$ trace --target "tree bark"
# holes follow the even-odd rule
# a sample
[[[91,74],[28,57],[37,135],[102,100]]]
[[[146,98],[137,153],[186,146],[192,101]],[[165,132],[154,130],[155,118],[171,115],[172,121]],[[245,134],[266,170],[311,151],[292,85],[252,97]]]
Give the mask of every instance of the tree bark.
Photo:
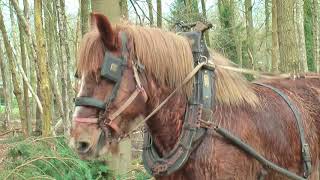
[[[61,80],[62,84],[61,89],[62,87],[63,106],[64,104],[63,110],[64,108],[64,132],[67,136],[68,135],[70,126],[70,122],[69,115],[70,111],[69,106],[68,87],[68,61],[66,49],[66,37],[64,33],[65,29],[64,22],[63,24],[64,15],[62,11],[63,6],[60,4],[65,2],[60,1],[56,3],[56,9],[58,14],[58,18],[59,32],[61,53],[62,53],[60,57],[61,57],[62,62],[60,62],[60,68],[62,72]]]
[[[27,37],[28,41],[27,40],[28,44],[26,45],[32,47],[31,54],[32,59],[35,61],[37,58],[37,53],[35,52],[37,48],[36,42],[33,36],[32,36],[29,24],[29,21],[27,21],[23,14],[23,13],[19,7],[17,0],[10,0],[17,14],[17,16],[21,25],[23,28],[28,38]],[[39,73],[39,71],[37,67],[35,68],[38,75]]]
[[[81,9],[80,7],[81,15],[81,30],[82,36],[86,33],[88,32],[89,28],[89,0],[81,0]]]
[[[270,39],[269,34],[270,36],[270,5],[269,7],[270,3],[270,0],[265,0],[265,18],[266,16],[265,21],[265,39],[266,55],[266,60],[268,63],[268,71],[270,71],[272,67],[272,64],[270,56],[271,52],[270,54],[271,49],[269,41]]]
[[[157,0],[157,27],[161,28],[162,26],[162,7],[161,0]]]
[[[281,72],[290,72],[297,73],[302,71],[301,67],[299,65],[299,59],[297,53],[299,50],[297,43],[296,36],[294,16],[294,0],[280,0],[282,1],[277,1],[277,19],[278,33],[278,37],[280,57],[280,64],[279,68]]]
[[[48,69],[47,65],[48,63],[46,57],[46,48],[44,38],[44,32],[42,26],[43,22],[42,21],[42,0],[34,0],[34,10],[35,26],[37,45],[37,51],[38,55],[37,58],[37,62],[40,74],[38,75],[39,79],[38,78],[40,94],[43,104],[42,125],[42,135],[45,136],[49,136],[51,133],[51,123],[52,119],[51,110],[52,101],[50,93],[50,85],[48,73]]]
[[[57,62],[57,54],[55,50],[56,44],[54,38],[54,31],[55,25],[56,23],[54,22],[52,14],[54,14],[53,7],[53,2],[51,1],[46,1],[46,6],[45,15],[46,19],[45,23],[46,33],[47,44],[48,54],[48,59],[50,59],[49,64],[49,71],[51,72],[49,76],[50,81],[50,85],[51,85],[55,104],[57,110],[55,115],[60,118],[64,117],[63,106],[61,93],[60,93],[58,81],[57,76],[57,67],[55,62]]]
[[[206,7],[205,0],[201,0],[202,15],[205,20],[207,21],[207,12]],[[209,31],[205,32],[205,39],[208,46],[210,46],[210,41],[209,32],[207,32]]]
[[[279,62],[280,58],[279,49],[278,32],[277,14],[277,6],[276,1],[278,0],[272,0],[272,61],[271,66],[272,72],[278,72],[279,70]]]
[[[18,41],[18,38],[16,30],[17,29],[17,25],[15,19],[14,13],[13,11],[12,4],[9,0],[9,4],[10,10],[9,8],[10,15],[11,29],[10,27],[11,31],[11,34],[10,32],[11,36],[12,44],[14,48],[13,47],[14,54],[19,55],[20,55],[20,52],[18,51],[19,45],[17,41]]]
[[[22,92],[20,86],[20,81],[19,77],[16,72],[16,67],[17,67],[16,63],[14,59],[12,47],[11,47],[6,29],[4,24],[3,17],[2,9],[0,7],[0,28],[3,38],[4,43],[6,50],[10,68],[12,79],[14,89],[14,93],[16,97],[18,104],[19,111],[21,122],[24,135],[27,136],[27,129],[25,125],[26,118],[25,118],[23,101],[22,100]]]
[[[91,0],[91,5],[93,13],[94,12],[98,12],[106,15],[111,22],[120,22],[120,18],[119,18],[121,14],[120,4],[120,0]],[[106,8],[108,7],[113,7],[111,8]]]
[[[152,0],[147,0],[148,6],[149,15],[150,23],[149,21],[151,27],[152,25],[153,27],[154,22],[153,13],[153,7]]]
[[[25,125],[27,129],[27,133],[28,137],[31,133],[32,131],[32,125],[30,117],[30,109],[29,92],[27,83],[24,79],[23,84],[23,90],[25,109],[26,123]],[[21,24],[21,22],[19,22],[19,29],[20,43],[21,61],[23,70],[27,76],[28,73],[27,68],[27,59],[25,43],[25,33]],[[24,11],[26,16],[27,11]],[[28,2],[27,5],[28,7]]]
[[[61,11],[60,11],[62,19],[63,31],[62,30],[63,36],[60,36],[62,44],[63,43],[64,43],[67,66],[66,65],[67,73],[67,100],[68,100],[66,105],[69,106],[67,114],[68,115],[67,124],[66,124],[68,129],[67,132],[69,132],[70,127],[71,129],[71,125],[70,121],[72,118],[72,113],[74,105],[72,101],[70,100],[73,96],[74,98],[74,93],[71,81],[71,75],[73,76],[75,71],[72,65],[71,57],[70,49],[69,45],[67,41],[68,33],[67,19],[65,11],[65,0],[60,0],[60,5]]]
[[[254,43],[254,39],[255,35],[254,34],[252,12],[253,5],[252,4],[252,0],[245,0],[245,8],[246,24],[247,42],[247,49],[249,60],[248,67],[246,68],[254,68],[255,64],[255,54]]]
[[[313,28],[313,52],[314,62],[316,65],[316,70],[319,74],[320,70],[320,40],[319,19],[319,0],[313,0],[313,9],[312,14]]]
[[[127,0],[120,0],[119,4],[120,2],[120,13],[122,18],[124,19],[128,19],[128,7]]]
[[[305,39],[304,20],[304,11],[303,6],[304,8],[304,4],[303,0],[296,0],[296,21],[295,25],[296,25],[297,42],[299,50],[299,58],[300,62],[301,70],[305,72],[308,72],[308,68],[306,50]]]
[[[6,62],[5,64],[4,60],[3,51],[1,43],[0,44],[0,64],[1,76],[3,88],[3,95],[5,103],[5,118],[2,120],[4,121],[2,127],[2,128],[7,129],[10,121],[11,109],[11,101],[9,95],[9,91],[7,83],[9,79],[6,72],[7,72]]]

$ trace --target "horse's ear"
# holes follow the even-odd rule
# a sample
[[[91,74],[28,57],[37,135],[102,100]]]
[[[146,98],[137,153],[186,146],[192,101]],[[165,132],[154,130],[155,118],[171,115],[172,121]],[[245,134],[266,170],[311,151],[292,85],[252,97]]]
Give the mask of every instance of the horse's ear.
[[[117,46],[116,43],[116,38],[117,36],[115,32],[114,32],[110,22],[107,17],[101,14],[97,13],[91,13],[91,28],[96,27],[98,30],[100,34],[100,36],[106,48],[110,50],[115,50]]]

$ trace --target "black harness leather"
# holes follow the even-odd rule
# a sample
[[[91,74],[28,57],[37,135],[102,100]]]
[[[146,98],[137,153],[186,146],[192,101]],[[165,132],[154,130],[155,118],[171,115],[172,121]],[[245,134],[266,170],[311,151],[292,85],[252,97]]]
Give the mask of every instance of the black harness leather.
[[[163,176],[171,174],[181,168],[187,161],[191,153],[201,142],[207,129],[199,126],[201,121],[213,122],[213,115],[212,108],[214,104],[214,82],[213,84],[214,69],[210,67],[204,66],[195,76],[193,88],[193,94],[188,104],[183,126],[179,139],[174,148],[165,156],[161,157],[157,151],[152,139],[150,132],[147,129],[144,134],[144,144],[142,156],[144,166],[148,173],[154,176]],[[203,40],[201,32],[189,32],[181,34],[192,40],[192,47],[194,63],[195,66],[207,60],[209,55],[207,48]]]
[[[121,32],[122,50],[122,52],[121,57],[116,57],[112,55],[109,51],[106,51],[103,64],[102,63],[101,73],[101,77],[109,80],[115,84],[112,90],[112,92],[107,101],[103,101],[90,97],[77,97],[75,100],[75,105],[78,106],[88,106],[97,108],[103,110],[105,110],[112,101],[113,101],[117,94],[120,84],[122,78],[122,74],[127,64],[127,58],[125,54],[126,54],[127,50],[127,38],[125,33]]]

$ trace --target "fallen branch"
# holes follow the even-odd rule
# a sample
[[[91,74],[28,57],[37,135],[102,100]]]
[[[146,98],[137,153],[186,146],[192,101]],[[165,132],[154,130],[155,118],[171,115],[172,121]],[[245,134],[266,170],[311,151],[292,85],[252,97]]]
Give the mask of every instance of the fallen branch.
[[[12,132],[22,132],[20,128],[15,128],[17,129],[13,129],[5,132],[1,134],[0,133],[0,137],[3,136],[4,136]]]

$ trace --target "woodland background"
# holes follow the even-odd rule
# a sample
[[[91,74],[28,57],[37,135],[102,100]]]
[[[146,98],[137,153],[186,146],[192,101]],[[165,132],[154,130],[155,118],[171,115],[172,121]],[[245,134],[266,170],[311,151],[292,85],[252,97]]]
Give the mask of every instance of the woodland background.
[[[57,151],[62,152],[73,158],[77,157],[69,151],[62,138],[68,137],[74,105],[73,100],[75,96],[74,86],[76,82],[75,73],[75,64],[77,57],[77,49],[82,36],[89,30],[89,12],[100,12],[108,15],[112,22],[120,22],[124,20],[143,26],[154,26],[174,31],[177,23],[191,23],[199,20],[212,23],[213,27],[205,36],[207,45],[226,56],[240,67],[266,72],[287,73],[320,72],[320,59],[319,18],[320,14],[319,0],[152,0],[24,0],[0,0],[0,128],[0,171],[2,164],[6,164],[6,169],[15,174],[22,164],[32,164],[40,155],[34,155],[34,146],[29,147],[30,143],[40,142],[44,139],[50,139],[55,146]],[[78,160],[65,163],[76,163],[88,171],[82,170],[90,177],[99,177],[108,170],[100,164],[90,165]],[[61,163],[65,166],[62,160],[66,156],[45,159],[39,164],[41,168],[49,163],[50,167],[59,167],[55,163]],[[28,154],[19,163],[7,165],[5,157],[15,159],[24,153]],[[42,151],[41,147],[47,150],[48,142],[37,144],[37,152],[42,152],[44,156],[53,152]],[[5,152],[10,154],[1,154],[1,144],[7,144]],[[11,136],[12,132],[18,132],[18,139],[13,140]],[[44,172],[39,171],[39,176],[50,176]],[[28,173],[19,175],[29,177]],[[77,175],[69,174],[71,179]],[[95,173],[90,170],[99,169]],[[66,176],[60,171],[61,177]],[[30,172],[35,171],[32,167]]]

